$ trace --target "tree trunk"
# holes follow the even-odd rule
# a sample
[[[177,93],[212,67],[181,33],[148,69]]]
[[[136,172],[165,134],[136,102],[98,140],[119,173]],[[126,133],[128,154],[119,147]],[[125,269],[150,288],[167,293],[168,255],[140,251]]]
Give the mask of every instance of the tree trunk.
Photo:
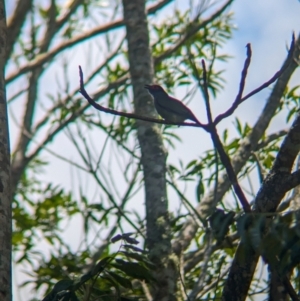
[[[11,236],[12,232],[11,228],[12,222],[11,206],[10,175],[10,154],[9,143],[8,124],[7,109],[4,74],[6,59],[7,31],[4,0],[0,0],[0,37],[1,41],[0,46],[0,301],[12,301],[11,276]]]
[[[177,275],[177,265],[172,257],[170,228],[169,221],[168,204],[166,188],[166,152],[163,146],[161,131],[159,127],[152,123],[141,121],[137,121],[137,131],[139,143],[141,148],[142,162],[144,177],[146,208],[147,233],[146,242],[150,252],[150,258],[157,265],[156,277],[158,285],[152,290],[153,300],[165,301],[176,300],[175,295]],[[145,1],[137,0],[123,0],[124,18],[126,26],[131,79],[133,90],[135,112],[141,115],[152,116],[156,116],[153,104],[152,98],[144,88],[145,84],[152,83],[153,75],[153,67],[151,53],[149,47],[149,34],[147,24],[147,17],[145,11]]]

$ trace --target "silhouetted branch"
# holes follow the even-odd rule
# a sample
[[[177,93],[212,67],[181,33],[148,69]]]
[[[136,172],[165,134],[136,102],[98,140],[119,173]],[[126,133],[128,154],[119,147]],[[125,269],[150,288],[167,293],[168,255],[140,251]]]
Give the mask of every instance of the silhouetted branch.
[[[259,131],[260,133],[260,138],[262,133],[264,133],[271,119],[279,105],[282,97],[289,81],[292,75],[298,66],[296,60],[300,54],[300,35],[293,46],[291,47],[294,51],[290,50],[281,70],[284,69],[274,87],[270,96],[267,104],[261,114],[256,126],[252,130],[251,135],[249,135],[249,145],[242,151],[244,152],[236,155],[245,157],[245,153],[249,152],[249,149],[256,148],[258,142],[257,137]],[[228,300],[233,301],[243,300],[247,297],[248,292],[259,256],[251,247],[247,248],[247,256],[244,256],[246,246],[242,241],[238,247],[227,279],[224,288],[222,295],[222,300]],[[283,196],[285,195],[286,190],[282,189],[282,184],[291,171],[284,168],[285,172],[274,173],[273,168],[272,170],[266,178],[255,200],[256,206],[256,212],[274,212]],[[266,84],[264,84],[254,91],[266,86]],[[238,293],[235,295],[231,294],[233,290]],[[299,136],[295,130],[295,136]],[[298,128],[298,133],[300,132],[300,128]],[[277,75],[275,74],[272,79]]]
[[[139,120],[147,121],[149,122],[161,124],[174,125],[185,126],[198,127],[202,128],[206,130],[208,129],[208,126],[204,124],[188,123],[182,122],[184,123],[178,123],[170,122],[165,120],[153,118],[145,116],[142,116],[138,114],[132,113],[123,112],[107,108],[104,107],[97,103],[89,96],[84,87],[83,77],[83,73],[80,65],[79,67],[80,83],[80,89],[79,91],[88,102],[95,108],[100,111],[111,114]]]
[[[240,84],[240,86],[238,94],[234,102],[230,108],[225,112],[217,116],[214,122],[215,126],[217,124],[225,118],[233,114],[233,113],[237,108],[240,104],[252,96],[258,93],[269,86],[270,85],[278,79],[287,68],[289,65],[295,49],[295,35],[293,34],[289,52],[288,53],[288,57],[286,62],[279,71],[274,74],[271,79],[266,82],[246,95],[247,96],[242,97],[242,94],[244,89],[247,72],[251,59],[251,51],[250,44],[247,44],[247,56],[242,73]]]
[[[293,56],[289,55],[285,60],[283,65],[289,65],[276,82],[267,100],[265,105],[253,127],[247,136],[240,141],[240,145],[232,159],[232,165],[235,172],[237,175],[242,170],[252,153],[258,149],[259,142],[267,129],[279,106],[283,95],[289,81],[298,66],[298,62],[300,54],[300,38],[299,36],[295,43],[294,53]],[[205,219],[212,214],[219,200],[222,199],[231,186],[230,181],[223,171],[219,177],[217,191],[217,198],[215,195],[215,188],[210,189],[202,198],[201,201],[196,208],[202,218]],[[242,290],[241,286],[248,286],[248,281],[251,281],[252,276],[248,277],[248,270],[245,274],[245,265],[243,266],[236,262],[236,264],[231,268],[232,274],[229,281],[233,282],[226,286],[226,287],[229,298],[228,300],[233,301],[232,296],[232,289]],[[178,237],[173,244],[175,248],[178,244],[183,250],[187,249],[196,233],[199,225],[193,221],[190,217],[183,226]],[[247,261],[257,260],[253,257],[247,259]],[[243,256],[244,249],[241,247],[241,252],[240,256]],[[294,60],[290,60],[292,56]],[[245,294],[249,293],[245,290]],[[240,275],[237,277],[237,273]]]
[[[247,56],[244,65],[241,75],[240,85],[239,86],[239,90],[235,100],[230,108],[225,112],[216,117],[215,122],[214,120],[215,125],[219,123],[220,121],[229,116],[234,112],[241,102],[242,96],[244,90],[247,73],[250,65],[252,53],[251,49],[251,45],[249,43],[246,45],[247,51]]]
[[[251,208],[238,182],[237,177],[232,166],[231,161],[224,148],[217,132],[215,125],[212,120],[212,116],[210,107],[208,89],[207,75],[205,62],[206,61],[202,60],[203,74],[203,83],[204,95],[206,107],[207,114],[209,122],[209,126],[208,130],[211,135],[212,140],[219,154],[221,161],[225,168],[230,181],[237,196],[242,205],[245,212],[251,212]]]

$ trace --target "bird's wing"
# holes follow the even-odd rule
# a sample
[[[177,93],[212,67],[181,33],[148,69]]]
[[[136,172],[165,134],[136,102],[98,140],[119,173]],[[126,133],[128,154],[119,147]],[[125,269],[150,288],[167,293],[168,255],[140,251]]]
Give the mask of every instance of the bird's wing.
[[[169,97],[172,101],[172,107],[168,109],[170,110],[176,114],[185,115],[187,120],[188,119],[189,119],[194,121],[198,123],[199,123],[198,119],[195,116],[191,110],[180,101],[170,96]]]

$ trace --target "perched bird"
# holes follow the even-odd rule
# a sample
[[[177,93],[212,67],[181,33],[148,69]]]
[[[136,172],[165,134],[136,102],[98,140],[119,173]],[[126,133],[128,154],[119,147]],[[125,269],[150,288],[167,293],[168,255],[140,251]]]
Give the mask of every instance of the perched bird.
[[[145,87],[153,97],[156,110],[161,117],[167,121],[177,123],[181,123],[188,119],[200,124],[199,120],[195,116],[189,108],[185,106],[182,102],[168,95],[162,87],[158,85],[145,85]]]

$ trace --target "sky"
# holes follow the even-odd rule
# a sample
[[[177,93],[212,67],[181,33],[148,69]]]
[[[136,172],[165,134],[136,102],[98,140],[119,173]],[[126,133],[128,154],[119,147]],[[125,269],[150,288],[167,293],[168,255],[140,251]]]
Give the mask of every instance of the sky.
[[[300,2],[296,0],[236,0],[230,10],[234,12],[234,20],[236,27],[232,38],[224,47],[222,51],[232,56],[228,64],[219,67],[226,68],[225,76],[226,82],[224,91],[213,102],[213,111],[215,116],[228,108],[234,99],[237,92],[241,71],[246,55],[245,45],[250,42],[252,49],[252,60],[248,75],[245,92],[246,93],[257,87],[270,78],[281,66],[287,54],[287,47],[290,43],[293,31],[298,35],[300,31]],[[199,129],[195,128],[182,127],[175,130],[182,139],[182,143],[176,143],[176,149],[169,152],[168,160],[177,164],[180,158],[186,163],[193,158],[197,157],[205,150],[211,148],[210,139],[206,133],[199,133]],[[48,154],[44,154],[51,162],[42,177],[46,180],[55,182],[71,189],[79,180],[74,178],[68,164]],[[243,121],[253,124],[257,119],[270,91],[267,89],[253,97],[240,106],[236,113]],[[75,160],[77,156],[70,144],[66,145],[62,134],[50,147],[54,151]],[[197,93],[189,106],[198,118],[202,121],[206,121],[203,106],[203,101]],[[287,127],[285,113],[276,117],[267,131],[271,132]],[[72,85],[76,86],[78,82],[77,68],[78,62],[82,60],[81,54],[77,52],[78,60],[69,67],[74,75],[71,77]],[[18,292],[15,287],[14,300],[19,301],[29,300],[24,296],[32,296],[28,288]],[[218,132],[222,132],[225,128],[234,129],[233,123],[235,119],[231,118],[221,123]],[[18,129],[14,123],[10,120],[11,136],[11,144],[14,145]],[[298,70],[291,81],[291,85],[300,85],[300,74]],[[168,5],[160,15],[164,16],[171,15],[174,5]],[[6,1],[8,16],[12,11],[15,1]],[[179,0],[175,2],[177,7],[183,10],[188,1]],[[41,93],[51,90],[51,85],[45,83],[40,87]],[[180,99],[184,97],[184,90],[177,90],[174,96]],[[19,271],[15,273],[15,282],[21,282],[23,276]],[[22,116],[16,107],[12,111],[18,116]],[[195,198],[194,191],[190,191],[190,196]],[[139,210],[143,210],[142,204]],[[90,185],[86,183],[89,190]],[[170,203],[171,210],[174,209]]]

